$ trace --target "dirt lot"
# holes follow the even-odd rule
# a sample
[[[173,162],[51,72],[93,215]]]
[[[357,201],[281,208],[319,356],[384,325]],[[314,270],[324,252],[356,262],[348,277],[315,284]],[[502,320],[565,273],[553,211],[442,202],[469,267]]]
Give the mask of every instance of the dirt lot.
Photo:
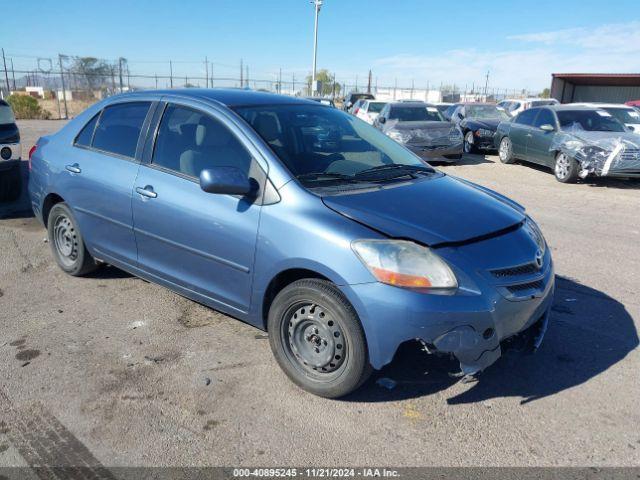
[[[505,356],[472,384],[457,384],[437,368],[444,366],[412,349],[403,350],[392,364],[351,397],[340,401],[324,400],[302,392],[285,378],[272,356],[264,333],[115,269],[107,268],[91,278],[70,278],[54,266],[43,228],[14,204],[12,217],[0,221],[0,466],[31,465],[53,461],[106,466],[153,465],[391,465],[395,466],[456,465],[640,465],[640,362],[637,331],[640,320],[640,182],[604,181],[560,185],[548,171],[526,165],[501,165],[495,156],[466,156],[459,165],[441,167],[445,172],[478,182],[518,200],[539,221],[553,250],[558,278],[557,300],[545,342],[536,356]],[[38,135],[59,128],[60,122],[20,122],[25,154]],[[384,376],[398,382],[392,390],[375,383]]]

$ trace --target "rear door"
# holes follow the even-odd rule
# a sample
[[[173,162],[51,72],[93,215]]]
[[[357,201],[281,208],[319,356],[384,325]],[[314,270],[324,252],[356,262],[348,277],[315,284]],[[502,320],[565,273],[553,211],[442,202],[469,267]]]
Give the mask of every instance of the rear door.
[[[550,150],[553,140],[558,128],[555,116],[552,111],[547,108],[541,108],[539,113],[535,119],[531,131],[531,136],[528,141],[527,146],[527,155],[529,160],[538,163],[548,166],[552,166],[555,162],[553,155]],[[553,132],[540,129],[544,125],[550,125],[554,128]]]
[[[531,131],[533,123],[538,112],[538,109],[530,109],[522,112],[516,116],[512,122],[509,137],[512,143],[514,156],[518,158],[527,160],[527,144],[528,140],[531,136]]]
[[[206,193],[199,186],[199,174],[204,169],[219,166],[236,166],[263,187],[267,176],[256,161],[250,146],[243,141],[239,128],[229,123],[222,114],[193,102],[167,103],[157,128],[155,147],[145,150],[145,159],[135,183],[133,209],[139,264],[142,269],[212,306],[243,313],[249,310],[252,272],[260,211],[259,200],[236,196]]]
[[[76,137],[73,149],[65,160],[61,190],[65,192],[65,199],[73,210],[87,244],[97,257],[106,260],[113,260],[135,265],[137,254],[133,232],[131,204],[133,183],[138,172],[143,137],[141,133],[147,128],[152,101],[131,101],[109,105],[90,120]]]

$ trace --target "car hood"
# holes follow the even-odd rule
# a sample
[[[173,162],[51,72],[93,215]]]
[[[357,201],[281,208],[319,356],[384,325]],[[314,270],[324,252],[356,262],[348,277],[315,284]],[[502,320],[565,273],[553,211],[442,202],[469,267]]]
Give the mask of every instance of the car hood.
[[[504,120],[499,118],[491,119],[481,119],[468,118],[466,121],[466,125],[468,128],[475,129],[482,128],[490,130],[496,130],[499,123]]]
[[[387,131],[397,131],[402,133],[406,138],[406,143],[425,142],[429,142],[437,140],[441,140],[448,144],[448,136],[453,125],[449,122],[435,121],[416,121],[406,122],[392,121],[388,126]]]
[[[462,242],[486,236],[517,225],[525,219],[524,212],[498,194],[487,189],[441,174],[437,176],[387,188],[322,197],[326,206],[343,215],[391,237],[411,239],[430,246],[446,243]]]
[[[565,131],[566,139],[570,139],[571,138],[579,140],[587,144],[595,144],[603,146],[603,147],[607,145],[611,142],[624,141],[635,143],[640,143],[640,137],[638,133],[628,132],[617,132],[595,131],[581,131]]]

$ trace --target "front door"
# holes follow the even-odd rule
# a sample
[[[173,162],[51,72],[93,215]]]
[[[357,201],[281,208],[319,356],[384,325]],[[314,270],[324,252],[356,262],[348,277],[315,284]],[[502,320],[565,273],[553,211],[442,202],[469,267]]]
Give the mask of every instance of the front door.
[[[557,127],[554,114],[549,109],[543,108],[535,120],[529,140],[527,148],[527,154],[530,160],[537,163],[551,167],[555,164],[554,153],[551,151],[554,137],[557,131]],[[549,125],[553,127],[554,131],[544,130],[540,127],[544,125]]]
[[[264,185],[264,174],[240,139],[225,126],[223,118],[186,105],[168,104],[160,121],[154,150],[150,163],[142,165],[134,188],[133,213],[140,268],[155,276],[179,287],[208,304],[244,313],[249,310],[252,272],[260,211],[260,206],[255,200],[236,196],[206,193],[200,187],[198,179],[201,170],[218,166],[235,166]]]
[[[522,112],[513,120],[509,136],[512,143],[513,150],[513,154],[516,158],[528,160],[527,143],[531,135],[532,125],[538,112],[537,109],[530,109]]]

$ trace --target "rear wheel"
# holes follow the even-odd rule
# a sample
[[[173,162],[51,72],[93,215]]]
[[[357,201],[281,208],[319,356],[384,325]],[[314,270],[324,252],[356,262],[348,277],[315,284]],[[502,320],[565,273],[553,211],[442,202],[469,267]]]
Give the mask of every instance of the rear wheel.
[[[469,131],[465,134],[464,139],[464,152],[469,154],[476,153],[477,150],[474,143],[473,132]]]
[[[512,143],[509,137],[503,137],[499,145],[499,152],[498,150],[500,161],[505,164],[509,164],[513,163],[514,159],[513,154],[513,148]]]
[[[556,155],[554,169],[554,173],[557,180],[562,183],[574,183],[577,181],[579,172],[578,168],[578,164],[575,159],[572,158],[565,153],[560,152]]]
[[[73,276],[82,276],[96,269],[98,265],[87,250],[77,224],[74,215],[66,203],[58,203],[54,205],[49,213],[47,225],[48,233],[48,239],[55,259],[62,270]]]
[[[358,388],[370,376],[371,370],[369,365],[367,348],[363,330],[355,311],[341,292],[331,282],[315,279],[305,279],[294,282],[286,287],[276,296],[269,311],[268,326],[271,348],[280,366],[292,381],[305,390],[322,397],[333,398],[344,396]]]
[[[10,169],[0,173],[0,202],[13,202],[19,198],[22,188],[22,181],[20,167],[18,166],[10,168]]]

